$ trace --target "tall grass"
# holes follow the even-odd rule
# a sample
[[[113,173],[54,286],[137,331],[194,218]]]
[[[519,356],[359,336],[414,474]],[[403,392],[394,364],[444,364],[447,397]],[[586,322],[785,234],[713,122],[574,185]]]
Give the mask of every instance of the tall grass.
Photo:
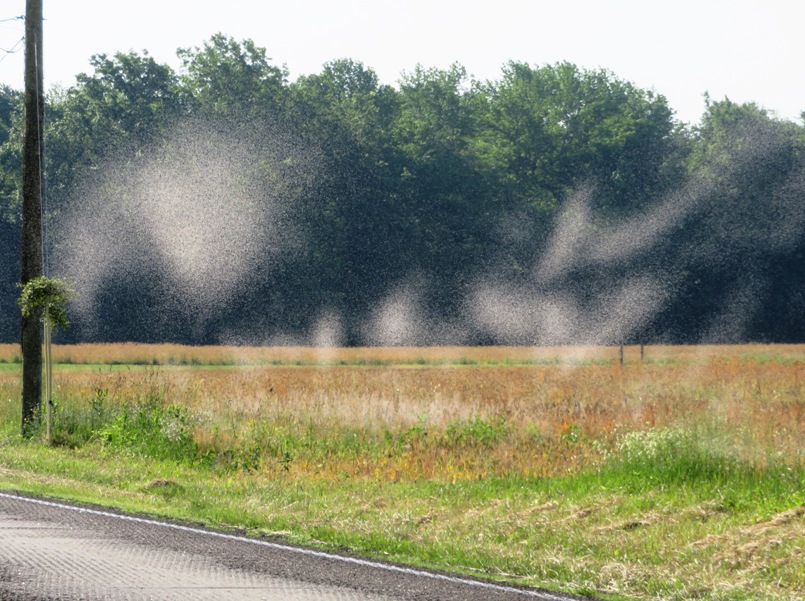
[[[56,441],[71,447],[93,442],[124,446],[128,428],[144,431],[129,446],[138,446],[146,431],[179,428],[193,445],[184,444],[181,457],[190,458],[190,446],[206,459],[248,456],[235,462],[256,468],[282,463],[285,472],[325,477],[343,474],[371,477],[384,473],[397,479],[482,477],[492,475],[550,476],[570,473],[600,462],[620,444],[622,454],[630,450],[630,439],[649,449],[645,431],[676,427],[664,432],[704,432],[729,450],[734,459],[758,466],[769,461],[802,462],[805,433],[801,364],[726,357],[705,364],[589,364],[578,368],[565,365],[378,367],[331,366],[327,367],[254,366],[239,368],[154,367],[77,369],[67,365],[56,370]],[[0,372],[0,393],[6,398],[4,423],[14,422],[8,411],[19,394],[14,370]],[[617,439],[618,432],[634,432],[633,438]],[[668,458],[650,456],[651,464]]]
[[[156,496],[182,515],[256,527],[366,552],[447,567],[506,574],[530,583],[637,598],[797,599],[805,592],[803,564],[805,502],[805,396],[803,392],[803,347],[764,347],[647,349],[650,360],[619,365],[613,349],[600,349],[598,359],[586,349],[553,360],[509,358],[499,349],[448,350],[446,359],[430,349],[333,350],[325,365],[306,365],[301,351],[256,350],[251,365],[214,365],[195,348],[172,349],[173,357],[187,357],[187,365],[167,365],[147,355],[156,349],[127,347],[124,352],[144,358],[138,366],[118,365],[117,347],[76,353],[56,370],[56,447],[47,458],[26,459],[32,448],[19,441],[19,367],[10,363],[0,370],[0,457],[16,469],[62,472],[66,457],[98,458],[98,482],[133,482],[139,499]],[[100,355],[106,353],[107,366],[86,367]],[[109,457],[115,458],[114,479],[104,470]],[[170,464],[169,478],[155,467]]]

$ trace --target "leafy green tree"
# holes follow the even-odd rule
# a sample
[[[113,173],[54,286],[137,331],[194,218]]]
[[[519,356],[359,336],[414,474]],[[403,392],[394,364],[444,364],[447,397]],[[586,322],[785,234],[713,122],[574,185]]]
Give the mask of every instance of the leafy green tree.
[[[674,130],[673,114],[664,97],[639,89],[604,70],[584,71],[569,62],[535,68],[524,63],[510,62],[504,67],[502,81],[486,85],[486,110],[478,146],[480,155],[491,167],[502,174],[501,183],[525,202],[548,208],[555,206],[570,190],[583,182],[590,182],[598,188],[602,206],[611,210],[633,207],[656,192],[660,186],[663,161],[671,150],[671,137]]]
[[[15,221],[18,215],[20,200],[18,190],[21,168],[22,100],[22,93],[4,85],[0,87],[0,218],[9,221]]]
[[[424,175],[431,176],[434,171],[442,171],[441,175],[447,179],[443,184],[445,188],[452,189],[458,170],[443,170],[453,161],[459,161],[466,156],[468,139],[472,136],[472,122],[467,97],[473,92],[465,68],[456,64],[446,70],[426,69],[418,65],[413,72],[404,75],[400,81],[401,112],[393,132],[395,142],[409,160],[411,167]]]
[[[0,272],[0,339],[5,341],[18,340],[20,331],[19,312],[14,309],[15,293],[15,286],[19,279],[21,227],[21,195],[19,191],[21,182],[22,142],[22,93],[7,86],[0,86],[0,259],[7,268]]]
[[[280,112],[284,102],[288,74],[285,68],[271,65],[265,49],[257,46],[250,40],[237,41],[219,33],[212,36],[202,47],[179,49],[177,53],[183,64],[182,91],[187,104],[203,115],[232,118],[247,121],[256,117],[265,119]]]
[[[713,183],[745,165],[748,160],[758,157],[760,149],[765,145],[760,143],[783,134],[793,143],[796,136],[796,125],[775,120],[765,109],[752,102],[746,103],[736,103],[727,98],[720,101],[714,101],[705,93],[706,109],[699,125],[693,129],[693,146],[688,162],[689,171],[702,177],[706,177]]]
[[[213,342],[218,332],[276,332],[303,337],[320,315],[340,315],[350,344],[363,343],[361,325],[390,291],[409,281],[429,310],[450,319],[460,315],[470,287],[487,274],[526,291],[539,286],[534,269],[548,244],[557,215],[571,191],[589,190],[590,227],[613,232],[624,219],[639,218],[678,197],[680,221],[643,252],[615,264],[581,262],[553,283],[585,307],[584,295],[634,274],[666,270],[680,292],[651,326],[675,340],[695,341],[727,301],[725,293],[752,277],[765,296],[764,307],[744,331],[752,335],[788,336],[804,296],[802,262],[805,128],[773,117],[757,105],[708,100],[705,116],[696,128],[677,123],[664,97],[631,85],[605,70],[583,70],[567,62],[537,67],[516,61],[505,64],[499,81],[475,82],[459,64],[446,69],[415,68],[394,86],[381,84],[375,72],[360,62],[341,58],[289,84],[286,68],[273,65],[262,47],[217,34],[198,48],[178,50],[183,66],[177,73],[142,53],[93,56],[91,73],[79,75],[73,87],[52,90],[47,100],[47,209],[54,215],[65,201],[89,203],[76,190],[103,170],[111,156],[126,169],[140,165],[145,155],[169,170],[179,152],[174,140],[202,125],[209,136],[222,133],[249,156],[248,183],[250,211],[277,209],[282,231],[265,232],[265,256],[229,306],[218,306],[201,333],[179,309],[154,318],[142,309],[170,292],[169,280],[156,266],[148,274],[107,277],[98,293],[107,312],[99,337]],[[7,220],[18,214],[22,94],[0,86],[0,207]],[[5,221],[0,228],[0,248],[8,248],[8,262],[17,261],[18,225]],[[269,249],[282,234],[300,241],[279,259]],[[2,296],[13,315],[13,280],[2,281]],[[143,264],[159,263],[144,250]],[[82,337],[81,322],[68,335]],[[95,200],[115,203],[115,193]]]
[[[347,142],[361,147],[366,151],[382,152],[381,146],[386,142],[386,130],[397,109],[398,102],[395,90],[389,86],[381,85],[375,72],[359,62],[347,58],[325,63],[322,73],[300,77],[291,87],[292,99],[290,111],[295,119],[295,126],[312,135],[319,137],[337,136],[336,144]]]
[[[494,195],[475,155],[473,141],[476,135],[474,113],[477,88],[462,65],[455,64],[446,70],[417,68],[413,72],[404,75],[400,82],[401,110],[390,134],[401,155],[400,189],[409,217],[415,227],[416,264],[425,276],[435,280],[433,285],[438,289],[451,289],[453,293],[434,295],[444,310],[455,309],[454,302],[463,296],[462,286],[472,278],[471,273],[483,263],[483,257],[490,245],[489,226],[499,215]]]
[[[46,138],[49,158],[47,168],[48,192],[54,207],[71,194],[75,183],[87,170],[96,169],[110,159],[136,153],[139,148],[152,142],[172,124],[180,111],[177,76],[170,67],[158,63],[145,52],[141,53],[118,53],[111,57],[103,54],[92,57],[93,74],[78,74],[76,85],[65,90],[54,90],[49,97]]]
[[[708,97],[707,108],[700,124],[694,131],[694,140],[688,163],[690,175],[705,190],[697,218],[711,230],[701,242],[708,249],[720,249],[722,254],[733,251],[742,253],[751,249],[753,253],[762,253],[780,244],[790,243],[790,237],[781,235],[790,229],[780,227],[802,221],[802,205],[798,195],[787,191],[790,180],[801,171],[805,148],[800,127],[790,122],[776,119],[754,103],[737,104],[727,99],[713,103]]]
[[[356,315],[363,312],[394,278],[404,271],[410,256],[405,246],[398,245],[406,236],[407,221],[396,193],[397,156],[387,132],[399,108],[398,93],[392,88],[379,83],[376,73],[359,62],[343,59],[326,63],[321,73],[301,77],[290,86],[288,115],[294,129],[299,132],[307,145],[317,150],[320,167],[320,189],[306,198],[305,231],[310,242],[306,265],[318,274],[319,291],[310,293],[307,298],[316,298],[322,308],[346,315]]]
[[[4,144],[9,140],[14,114],[20,110],[22,99],[22,93],[4,84],[0,86],[0,144]]]
[[[754,103],[739,104],[729,100],[713,101],[708,97],[706,110],[699,125],[692,130],[691,150],[687,163],[695,202],[686,219],[668,241],[669,254],[675,256],[685,277],[680,290],[678,312],[686,314],[687,323],[680,323],[688,333],[728,342],[763,338],[775,331],[774,339],[786,339],[805,328],[793,313],[801,310],[805,286],[805,276],[800,259],[805,252],[805,205],[801,202],[805,191],[805,148],[802,127],[776,118]]]

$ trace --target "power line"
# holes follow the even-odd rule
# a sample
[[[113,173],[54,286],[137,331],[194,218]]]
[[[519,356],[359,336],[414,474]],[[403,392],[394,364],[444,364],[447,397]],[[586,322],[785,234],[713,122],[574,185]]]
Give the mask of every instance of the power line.
[[[0,48],[0,52],[4,53],[2,57],[0,57],[0,62],[5,59],[8,55],[14,54],[20,51],[25,38],[23,36],[17,41],[11,49],[6,49]]]
[[[0,53],[2,53],[2,56],[0,56],[0,63],[9,55],[19,52],[24,41],[24,34],[10,49],[0,48]],[[25,17],[23,14],[19,16],[4,18],[0,19],[0,23],[6,23],[16,21],[24,21]]]

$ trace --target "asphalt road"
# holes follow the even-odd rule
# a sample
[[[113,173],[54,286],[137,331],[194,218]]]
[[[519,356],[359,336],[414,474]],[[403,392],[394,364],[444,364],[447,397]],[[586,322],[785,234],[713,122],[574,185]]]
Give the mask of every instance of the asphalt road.
[[[486,601],[521,600],[564,601],[581,598],[533,589],[525,589],[306,548],[282,542],[124,514],[116,511],[33,498],[13,491],[0,491],[0,601],[83,600],[232,600],[445,601]]]

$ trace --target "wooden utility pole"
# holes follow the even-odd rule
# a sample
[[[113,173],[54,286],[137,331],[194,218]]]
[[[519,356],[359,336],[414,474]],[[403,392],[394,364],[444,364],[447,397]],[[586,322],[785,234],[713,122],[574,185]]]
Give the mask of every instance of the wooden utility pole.
[[[44,101],[42,60],[42,0],[26,0],[25,35],[25,67],[24,128],[22,182],[22,203],[23,221],[21,282],[24,286],[30,280],[43,275],[42,228],[42,188]],[[22,316],[21,335],[21,350],[23,367],[22,386],[22,434],[29,435],[41,405],[42,393],[42,349],[43,339],[41,321],[41,309],[26,317]]]

